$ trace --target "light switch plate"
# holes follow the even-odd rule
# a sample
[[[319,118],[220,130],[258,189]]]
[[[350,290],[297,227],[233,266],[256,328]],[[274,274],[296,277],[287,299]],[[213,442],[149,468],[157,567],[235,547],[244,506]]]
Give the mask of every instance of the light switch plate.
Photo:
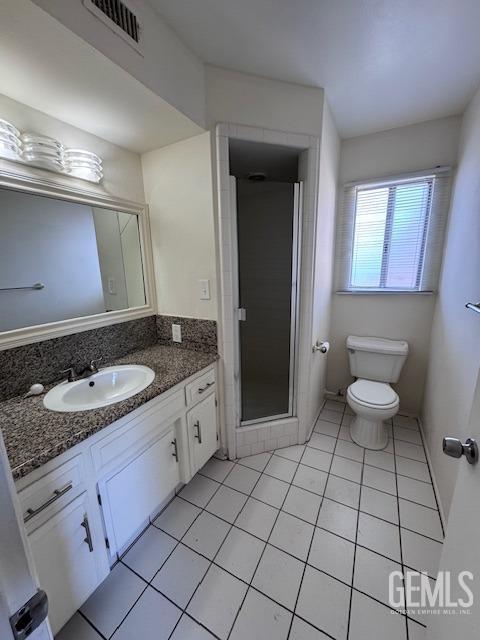
[[[177,324],[172,324],[172,338],[173,342],[177,342],[178,343],[182,342],[181,327],[181,325]]]
[[[199,283],[200,297],[201,300],[210,300],[211,296],[210,295],[210,283],[209,279],[201,279],[197,282]]]

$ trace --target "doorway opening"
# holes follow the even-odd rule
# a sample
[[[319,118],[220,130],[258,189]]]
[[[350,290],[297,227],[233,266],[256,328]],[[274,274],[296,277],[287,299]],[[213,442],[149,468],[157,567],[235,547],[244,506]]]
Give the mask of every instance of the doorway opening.
[[[234,201],[234,281],[238,325],[235,338],[237,358],[237,409],[240,426],[249,426],[259,423],[295,416],[296,384],[295,366],[296,356],[298,299],[297,286],[298,280],[300,184],[298,180],[299,149],[231,139],[229,151],[231,185]]]

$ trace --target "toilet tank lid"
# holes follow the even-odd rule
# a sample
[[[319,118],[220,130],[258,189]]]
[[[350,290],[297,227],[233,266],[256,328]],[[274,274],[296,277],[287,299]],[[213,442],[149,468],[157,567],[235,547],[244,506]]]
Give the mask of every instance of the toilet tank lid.
[[[347,349],[394,355],[408,355],[408,342],[401,340],[393,340],[384,338],[372,337],[348,336],[347,341]]]

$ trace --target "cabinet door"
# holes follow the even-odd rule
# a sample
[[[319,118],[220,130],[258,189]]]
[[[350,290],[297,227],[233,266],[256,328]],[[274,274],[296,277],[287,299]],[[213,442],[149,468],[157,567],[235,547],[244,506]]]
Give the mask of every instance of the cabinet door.
[[[84,493],[29,535],[29,540],[41,588],[47,593],[49,601],[49,619],[55,635],[67,621],[85,601],[98,585],[96,559],[93,547],[89,545],[87,493]]]
[[[194,467],[194,472],[201,468],[209,459],[217,449],[217,424],[215,395],[211,394],[188,412],[188,422],[190,445]]]
[[[99,483],[103,511],[112,553],[120,553],[138,532],[143,523],[152,515],[169,494],[180,483],[179,465],[175,455],[175,429],[173,425],[164,435],[150,445],[127,464]]]

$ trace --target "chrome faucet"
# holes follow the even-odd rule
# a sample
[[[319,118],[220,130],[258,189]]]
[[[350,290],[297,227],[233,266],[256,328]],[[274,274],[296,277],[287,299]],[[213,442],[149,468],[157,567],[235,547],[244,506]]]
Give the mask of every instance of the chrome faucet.
[[[99,362],[103,359],[99,358],[95,360],[91,360],[89,364],[82,369],[78,374],[72,366],[61,372],[68,374],[67,378],[68,382],[73,382],[82,379],[87,378],[94,374],[98,373],[99,370],[97,364]]]

